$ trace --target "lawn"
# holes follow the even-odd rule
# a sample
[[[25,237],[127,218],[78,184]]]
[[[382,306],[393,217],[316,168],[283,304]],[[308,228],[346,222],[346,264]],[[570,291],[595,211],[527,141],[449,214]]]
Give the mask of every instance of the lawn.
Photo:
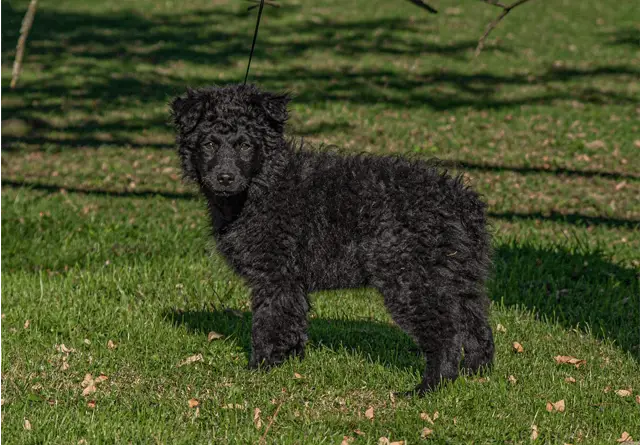
[[[640,10],[634,2],[534,0],[513,11],[492,34],[479,58],[474,57],[475,42],[499,10],[480,1],[431,0],[441,11],[433,16],[405,1],[281,1],[281,8],[266,8],[249,79],[268,89],[293,92],[289,131],[314,143],[334,144],[348,151],[442,159],[448,168],[463,172],[488,201],[494,239],[494,270],[489,284],[496,349],[495,368],[485,376],[467,376],[424,398],[393,397],[392,392],[410,389],[419,381],[423,362],[411,340],[392,324],[379,295],[367,289],[324,292],[312,295],[310,342],[305,361],[292,360],[267,374],[247,370],[251,319],[248,289],[216,254],[209,233],[204,203],[181,178],[168,117],[168,100],[188,87],[243,80],[255,19],[243,2],[200,0],[42,1],[37,12],[18,89],[8,88],[20,23],[28,1],[2,1],[2,434],[5,444],[48,443],[378,443],[380,438],[415,443],[529,443],[614,443],[625,432],[640,441],[640,29]],[[556,355],[582,359],[577,365],[556,363]]]

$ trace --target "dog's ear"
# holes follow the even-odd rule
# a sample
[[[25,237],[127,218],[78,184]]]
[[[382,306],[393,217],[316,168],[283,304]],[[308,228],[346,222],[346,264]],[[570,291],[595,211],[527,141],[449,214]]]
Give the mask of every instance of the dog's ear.
[[[257,94],[252,98],[254,104],[258,105],[275,129],[282,132],[288,116],[287,106],[290,100],[290,96],[285,93],[280,93],[276,94],[267,92],[262,92]]]
[[[171,113],[174,124],[179,131],[184,134],[193,131],[200,121],[202,117],[204,109],[205,101],[202,97],[198,95],[192,90],[188,90],[186,95],[176,97],[171,104]]]

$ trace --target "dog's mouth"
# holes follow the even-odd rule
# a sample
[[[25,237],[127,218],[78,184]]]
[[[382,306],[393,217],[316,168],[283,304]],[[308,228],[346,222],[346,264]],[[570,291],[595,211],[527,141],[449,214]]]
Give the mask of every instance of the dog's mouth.
[[[227,197],[239,194],[245,190],[247,185],[245,180],[237,180],[232,183],[228,184],[221,184],[214,179],[210,178],[205,178],[203,182],[207,190],[213,194],[218,196]]]

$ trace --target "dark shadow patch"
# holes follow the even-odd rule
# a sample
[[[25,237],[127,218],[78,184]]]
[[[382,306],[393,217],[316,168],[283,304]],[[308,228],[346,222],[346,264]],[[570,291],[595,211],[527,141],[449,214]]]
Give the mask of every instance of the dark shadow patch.
[[[640,175],[631,173],[627,174],[623,173],[592,170],[578,170],[559,167],[548,168],[528,166],[509,166],[484,163],[476,163],[465,161],[455,161],[441,160],[438,165],[450,168],[467,170],[471,171],[492,172],[500,173],[501,172],[512,172],[524,175],[531,175],[546,174],[558,176],[591,178],[598,177],[615,180],[630,179],[640,179]]]
[[[565,214],[554,211],[548,213],[534,212],[527,213],[505,212],[488,212],[489,217],[507,221],[532,220],[560,222],[577,226],[587,227],[594,226],[602,226],[616,228],[623,228],[632,230],[636,229],[640,229],[640,220],[629,220],[625,219],[599,216],[593,216],[574,213]]]
[[[395,366],[413,368],[420,373],[423,369],[424,364],[418,349],[408,336],[395,326],[375,321],[358,319],[351,320],[316,318],[309,318],[309,339],[308,348],[324,347],[337,352],[343,348],[386,366]],[[251,313],[225,310],[194,311],[171,308],[164,312],[165,318],[176,326],[184,326],[188,332],[199,335],[205,335],[212,330],[232,338],[239,347],[243,348],[248,357],[251,352]]]
[[[200,196],[190,193],[183,193],[160,190],[143,190],[127,191],[87,188],[41,183],[20,180],[2,179],[2,186],[16,188],[24,187],[51,193],[58,193],[63,190],[69,193],[75,193],[107,197],[144,198],[158,196],[170,199],[197,200]],[[564,214],[556,212],[545,213],[537,212],[526,213],[504,212],[489,212],[488,215],[493,218],[509,221],[530,220],[561,222],[579,226],[597,226],[618,227],[630,229],[637,229],[640,225],[640,221],[636,220],[577,214]]]
[[[537,248],[525,243],[514,243],[497,247],[494,256],[494,274],[489,286],[490,295],[496,303],[504,303],[505,307],[516,306],[533,310],[538,318],[557,322],[569,330],[577,326],[588,331],[596,338],[608,338],[615,341],[618,346],[640,358],[640,276],[637,270],[614,264],[601,251],[584,246],[573,251],[560,247]]]
[[[640,289],[638,272],[612,263],[599,251],[571,252],[561,248],[540,249],[525,245],[498,246],[494,254],[495,271],[488,287],[489,293],[496,304],[530,310],[539,319],[546,322],[557,322],[567,329],[581,328],[597,338],[613,339],[617,346],[640,358]],[[423,370],[417,347],[408,336],[395,326],[366,319],[336,319],[310,318],[310,347],[323,346],[336,351],[343,347],[383,364]],[[195,311],[172,308],[164,312],[167,319],[175,325],[184,325],[189,332],[203,336],[212,330],[234,337],[246,353],[250,354],[251,316],[249,312],[234,313],[228,310]]]
[[[98,110],[105,112],[134,110],[149,104],[168,103],[170,98],[182,92],[187,84],[195,87],[212,83],[213,79],[203,76],[181,75],[180,64],[218,66],[222,70],[246,61],[254,15],[231,8],[214,8],[171,14],[144,14],[133,10],[96,14],[50,9],[44,4],[38,11],[30,36],[25,61],[25,70],[36,69],[46,73],[46,79],[31,81],[24,75],[16,91],[4,89],[2,108],[6,118],[25,121],[48,114],[63,115],[73,111],[91,116]],[[292,89],[296,91],[296,104],[306,105],[331,102],[346,102],[366,106],[384,104],[405,109],[428,108],[441,111],[465,107],[482,110],[489,109],[516,108],[522,105],[552,105],[560,101],[576,101],[588,104],[636,105],[637,99],[631,92],[593,87],[593,81],[609,79],[623,85],[636,79],[640,72],[630,64],[583,68],[550,67],[537,74],[494,74],[486,72],[467,73],[438,68],[420,72],[371,67],[338,66],[334,68],[311,68],[305,65],[262,71],[259,76],[260,83],[270,89]],[[469,60],[477,41],[467,40],[433,43],[424,36],[438,31],[426,22],[397,17],[361,20],[317,18],[298,21],[285,27],[271,26],[260,38],[255,57],[277,65],[280,60],[302,60],[311,52],[325,52],[348,58],[376,55],[390,57],[421,57],[437,55],[460,60]],[[171,148],[174,141],[166,116],[138,115],[115,122],[97,122],[89,118],[68,124],[63,128],[33,127],[31,132],[23,137],[14,136],[2,141],[4,150],[20,149],[22,144],[68,148],[117,146]],[[12,63],[23,10],[14,9],[8,2],[2,2],[2,63],[8,66]],[[166,141],[139,142],[134,136],[142,131],[166,133]],[[269,10],[271,18],[299,14],[299,5]],[[633,28],[620,30],[619,42],[634,41],[638,31]],[[302,134],[327,134],[339,127],[302,128]],[[106,143],[97,136],[97,132],[112,134],[114,140]],[[133,68],[141,63],[154,69],[137,71]],[[484,50],[506,52],[508,48],[493,46]],[[74,75],[83,77],[80,85],[73,85]],[[56,138],[55,132],[66,133],[63,139]],[[505,95],[508,88],[518,90]],[[239,77],[222,82],[240,81]],[[95,62],[110,61],[111,65]]]
[[[605,33],[608,39],[608,44],[618,46],[628,46],[636,49],[640,48],[640,28],[634,27],[628,27],[619,29],[609,33]]]

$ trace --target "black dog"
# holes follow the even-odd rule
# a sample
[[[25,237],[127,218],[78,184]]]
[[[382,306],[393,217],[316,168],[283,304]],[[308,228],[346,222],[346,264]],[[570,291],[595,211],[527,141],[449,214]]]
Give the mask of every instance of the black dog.
[[[235,85],[195,90],[173,100],[171,107],[177,133],[177,143],[185,177],[197,182],[208,203],[218,249],[251,287],[253,319],[251,367],[278,365],[290,355],[303,356],[307,335],[308,293],[316,290],[372,286],[380,291],[395,322],[415,340],[426,357],[427,364],[421,384],[416,389],[421,393],[435,389],[442,380],[456,380],[464,348],[463,368],[472,372],[491,364],[494,350],[492,333],[487,321],[488,299],[483,285],[490,265],[490,243],[486,228],[485,205],[459,178],[452,177],[423,162],[410,162],[399,158],[366,156],[348,157],[296,149],[283,137],[289,97],[260,91],[254,86]]]

